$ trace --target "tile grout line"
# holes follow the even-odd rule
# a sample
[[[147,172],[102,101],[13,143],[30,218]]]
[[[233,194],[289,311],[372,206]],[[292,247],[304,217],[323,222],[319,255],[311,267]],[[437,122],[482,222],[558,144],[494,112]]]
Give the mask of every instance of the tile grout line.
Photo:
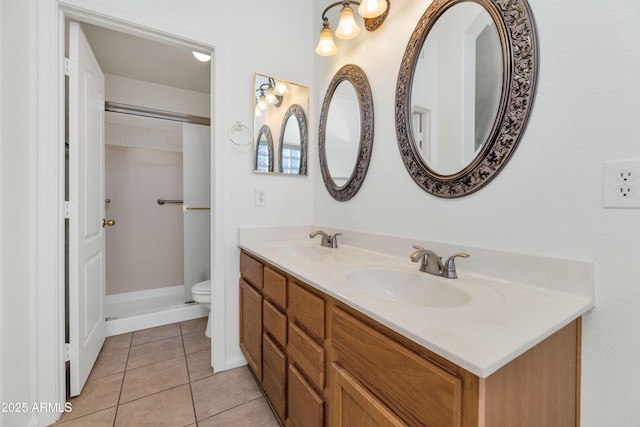
[[[112,427],[115,427],[116,421],[118,414],[122,393],[124,386],[125,376],[126,378],[127,367],[129,359],[132,346],[133,338],[134,334],[132,332],[131,338],[128,349],[126,362],[125,363],[122,381],[120,387],[120,391],[118,395],[118,399],[114,416],[113,423]]]
[[[260,395],[262,396],[247,401],[217,413],[210,416],[201,420],[197,420],[197,422],[199,421],[203,421],[216,417],[234,409],[241,407],[257,400],[262,399],[266,399],[264,395]]]
[[[198,425],[198,420],[195,405],[195,400],[193,394],[191,375],[189,368],[186,351],[186,348],[184,342],[184,334],[182,328],[182,323],[180,323],[180,328],[183,347],[185,362],[187,369],[187,374],[190,394],[191,398],[192,406],[193,413],[196,426]]]

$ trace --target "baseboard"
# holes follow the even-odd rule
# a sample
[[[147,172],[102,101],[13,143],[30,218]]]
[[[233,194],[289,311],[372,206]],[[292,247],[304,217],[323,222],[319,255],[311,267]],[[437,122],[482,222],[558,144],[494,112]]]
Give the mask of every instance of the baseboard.
[[[228,370],[236,368],[247,365],[247,361],[244,357],[240,356],[240,357],[229,359],[227,359],[226,364],[225,370]]]

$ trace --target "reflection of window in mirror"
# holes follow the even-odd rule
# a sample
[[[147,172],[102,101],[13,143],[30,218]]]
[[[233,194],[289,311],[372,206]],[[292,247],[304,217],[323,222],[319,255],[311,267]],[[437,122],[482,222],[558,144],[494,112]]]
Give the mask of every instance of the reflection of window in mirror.
[[[412,114],[414,138],[421,155],[425,161],[430,162],[432,157],[431,154],[431,144],[430,131],[431,127],[430,123],[431,115],[429,109],[415,106],[414,105]]]
[[[271,171],[269,161],[269,152],[268,145],[263,143],[259,142],[256,155],[257,155],[256,166],[256,171],[266,172]]]
[[[285,143],[282,148],[282,172],[286,174],[298,174],[300,169],[301,152],[300,145],[290,145]]]

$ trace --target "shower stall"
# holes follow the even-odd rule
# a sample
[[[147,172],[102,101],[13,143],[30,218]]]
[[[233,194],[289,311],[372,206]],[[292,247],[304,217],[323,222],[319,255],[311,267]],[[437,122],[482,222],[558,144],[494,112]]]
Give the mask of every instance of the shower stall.
[[[210,265],[210,175],[210,132],[207,118],[197,117],[107,102],[105,120],[106,193],[105,206],[106,217],[116,222],[106,233],[106,322],[107,336],[205,316],[207,311],[191,299],[191,288],[194,284],[211,278]]]

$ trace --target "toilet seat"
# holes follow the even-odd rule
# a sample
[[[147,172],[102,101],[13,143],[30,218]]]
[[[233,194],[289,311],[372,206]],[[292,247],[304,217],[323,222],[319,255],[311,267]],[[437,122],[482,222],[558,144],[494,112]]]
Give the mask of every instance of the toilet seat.
[[[211,280],[205,280],[207,281],[203,281],[196,284],[192,287],[192,294],[197,295],[210,295],[211,293]]]

